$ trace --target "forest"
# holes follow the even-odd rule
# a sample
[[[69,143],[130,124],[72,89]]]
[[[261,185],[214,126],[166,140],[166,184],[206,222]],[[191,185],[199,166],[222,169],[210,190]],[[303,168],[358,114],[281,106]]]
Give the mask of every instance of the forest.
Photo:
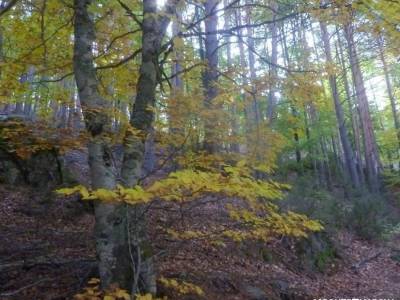
[[[0,0],[0,299],[151,300],[235,299],[239,300],[400,299],[400,0]]]

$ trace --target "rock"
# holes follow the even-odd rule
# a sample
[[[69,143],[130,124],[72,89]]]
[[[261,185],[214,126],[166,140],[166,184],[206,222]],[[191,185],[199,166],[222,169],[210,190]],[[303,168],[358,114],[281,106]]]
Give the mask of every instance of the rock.
[[[395,261],[400,262],[400,250],[392,250],[391,259]]]
[[[289,283],[287,281],[278,279],[272,282],[271,285],[274,289],[274,290],[278,290],[280,292],[287,292],[289,289]]]
[[[249,300],[272,300],[267,295],[261,288],[251,285],[247,285],[245,286],[244,287],[245,293],[249,296]]]
[[[211,283],[220,291],[226,292],[230,292],[237,291],[237,289],[235,285],[232,281],[227,275],[223,274],[217,274],[219,275],[215,276],[211,279]]]
[[[296,251],[300,261],[302,262],[302,267],[303,269],[312,273],[316,271],[325,272],[332,263],[339,257],[337,249],[335,245],[332,241],[329,236],[326,232],[318,232],[310,235],[309,237],[298,242],[295,246]]]
[[[277,279],[272,282],[271,285],[272,288],[277,295],[279,295],[279,299],[282,300],[294,300],[296,299],[292,297],[292,291],[290,290],[290,286],[288,282],[284,280]]]
[[[35,125],[29,122],[22,116],[8,115],[0,117],[0,181],[13,185],[28,184],[36,188],[46,191],[53,188],[62,182],[62,170],[58,154],[56,150],[38,146],[38,150],[30,146],[36,140],[29,136],[25,136],[31,131],[27,130]],[[11,143],[6,132],[16,132],[20,134],[13,137],[14,141]],[[26,151],[27,155],[17,155],[18,150],[26,150],[25,147],[30,149]],[[24,138],[23,142],[16,140]],[[33,151],[37,151],[30,155]]]
[[[52,189],[58,185],[62,183],[62,167],[57,154],[55,151],[43,151],[32,155],[31,158],[25,161],[26,167],[28,171],[28,183],[35,187],[42,188],[48,190]]]
[[[46,191],[52,189],[63,182],[62,167],[56,153],[52,151],[43,151],[36,153],[29,158],[24,160],[16,156],[12,153],[0,149],[0,180],[1,182],[13,185],[18,185],[27,184],[33,187]]]
[[[269,298],[267,299],[274,300],[304,300],[313,299],[316,297],[313,297],[307,294],[306,291],[302,290],[298,288],[294,288],[290,286],[289,282],[284,279],[276,279],[271,282],[269,286],[270,288],[273,292]]]
[[[25,181],[17,164],[11,160],[9,156],[7,156],[4,152],[0,150],[0,182],[12,185]]]

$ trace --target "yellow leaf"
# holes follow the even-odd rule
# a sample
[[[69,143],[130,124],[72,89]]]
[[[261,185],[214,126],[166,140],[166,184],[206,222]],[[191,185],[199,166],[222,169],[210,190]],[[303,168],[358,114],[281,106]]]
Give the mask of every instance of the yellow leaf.
[[[241,160],[237,163],[237,167],[242,168],[240,167],[245,167],[246,165],[246,160]]]
[[[96,284],[100,283],[100,279],[98,278],[91,278],[88,282],[88,284]]]
[[[115,292],[115,296],[119,298],[121,298],[125,300],[130,300],[130,294],[125,290],[119,289]]]
[[[103,201],[114,201],[118,200],[119,197],[117,193],[111,190],[101,188],[94,191],[91,196],[96,199]]]
[[[64,188],[56,190],[56,193],[61,195],[68,196],[72,195],[76,193],[80,193],[85,200],[88,196],[89,198],[89,193],[85,186],[81,186],[83,185],[79,185],[71,188]]]
[[[151,294],[146,294],[144,295],[136,295],[136,299],[139,300],[153,300],[153,298]]]

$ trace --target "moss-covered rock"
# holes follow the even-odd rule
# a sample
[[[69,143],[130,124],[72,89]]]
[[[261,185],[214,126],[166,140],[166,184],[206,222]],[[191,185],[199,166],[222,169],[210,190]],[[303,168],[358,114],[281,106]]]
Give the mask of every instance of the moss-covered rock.
[[[304,239],[296,243],[295,249],[301,263],[301,267],[308,271],[313,272],[317,271],[321,272],[325,272],[329,266],[331,266],[339,256],[338,251],[335,245],[329,236],[326,232],[319,232],[311,234],[307,239]]]

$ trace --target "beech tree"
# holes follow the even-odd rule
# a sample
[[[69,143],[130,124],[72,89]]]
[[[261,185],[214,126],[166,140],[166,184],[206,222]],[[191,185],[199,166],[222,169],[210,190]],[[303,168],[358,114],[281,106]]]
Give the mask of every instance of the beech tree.
[[[74,4],[75,10],[75,20],[74,73],[87,129],[91,135],[88,146],[92,188],[97,189],[115,189],[119,180],[123,186],[131,187],[135,185],[141,174],[141,169],[144,161],[145,141],[153,121],[153,113],[151,109],[155,103],[155,95],[159,72],[159,59],[163,38],[177,1],[171,1],[166,4],[164,13],[158,12],[156,0],[147,0],[143,2],[143,12],[144,18],[141,24],[142,34],[141,62],[135,100],[130,118],[130,125],[141,133],[138,137],[132,130],[127,129],[123,140],[124,146],[124,154],[120,179],[116,177],[114,168],[109,140],[111,129],[110,117],[107,111],[111,104],[98,93],[99,85],[94,65],[92,48],[95,41],[95,29],[87,8],[92,2],[75,0]],[[103,289],[114,283],[118,283],[120,287],[129,290],[155,293],[156,289],[151,257],[143,254],[147,241],[145,237],[145,221],[140,216],[142,209],[139,204],[132,208],[122,204],[96,202],[95,206],[96,226],[95,232],[97,253],[99,258],[99,270]],[[135,231],[130,239],[132,223],[135,225]],[[141,286],[136,278],[141,277]],[[139,257],[132,261],[132,257]]]

